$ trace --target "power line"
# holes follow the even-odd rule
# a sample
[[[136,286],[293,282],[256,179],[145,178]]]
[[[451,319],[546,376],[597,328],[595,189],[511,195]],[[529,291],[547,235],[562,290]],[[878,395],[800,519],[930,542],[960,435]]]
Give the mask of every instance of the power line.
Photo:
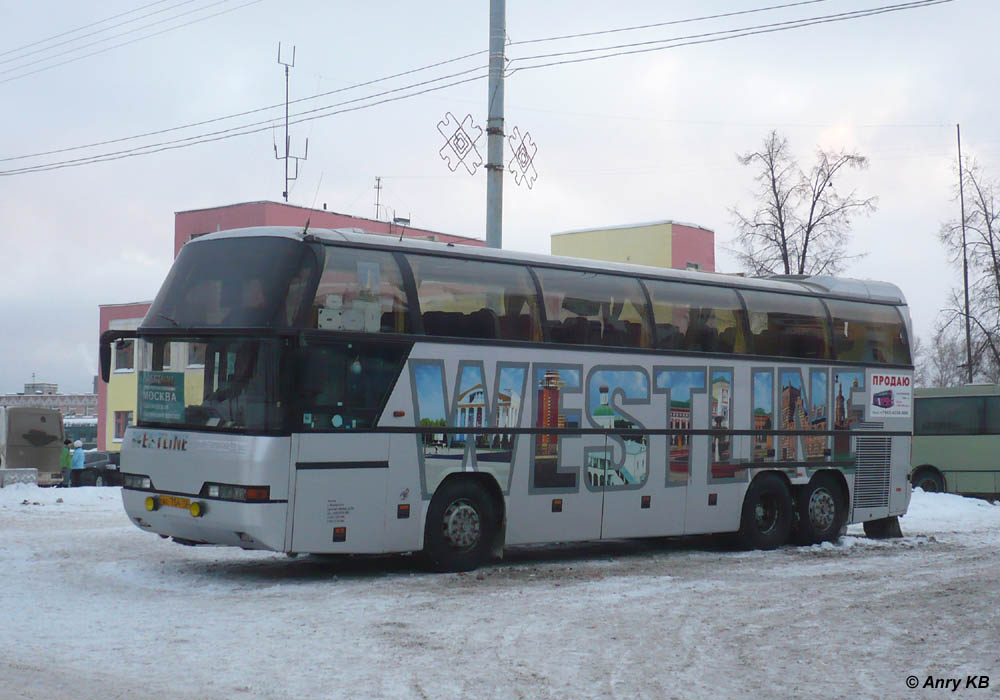
[[[131,148],[120,151],[58,162],[50,165],[62,165],[85,164],[93,158],[105,156],[116,156],[155,147],[179,144],[193,145],[203,139],[210,141],[218,140],[210,137],[219,136],[243,129],[253,129],[233,135],[246,135],[271,128],[272,120],[269,119],[175,140]],[[460,72],[357,98],[300,112],[292,116],[300,118],[289,121],[289,125],[297,124],[306,121],[365,107],[365,105],[351,109],[315,116],[304,116],[333,109],[342,106],[377,98],[456,77],[486,68],[482,66]],[[8,171],[0,171],[0,175],[32,171],[36,166],[25,167]],[[473,78],[459,81],[443,86],[447,87],[483,77],[478,76]],[[427,90],[398,98],[402,99],[432,90]],[[373,104],[382,104],[391,100],[384,100]]]
[[[284,104],[280,103],[232,114],[173,127],[76,146],[2,158],[0,162],[7,162],[86,149],[184,130],[279,108]],[[826,0],[807,0],[803,2],[797,2],[717,15],[705,16],[632,27],[545,39],[536,39],[513,43],[524,44],[580,36],[589,36],[612,32],[627,31],[632,29],[685,23],[783,8],[828,1]],[[485,49],[387,76],[351,85],[346,87],[293,100],[288,104],[294,104],[340,93],[449,64],[486,53]],[[677,41],[686,37],[676,37],[665,41]],[[515,60],[529,60],[527,58]]]
[[[1,70],[0,75],[19,71],[25,68],[58,58],[62,56],[86,49],[99,44],[155,26],[229,2],[231,0],[216,0],[207,6],[185,11],[174,16],[161,19],[143,26],[135,27],[123,32],[106,37],[90,43],[68,49],[55,54]],[[0,82],[0,83],[30,75],[41,71],[32,71]],[[91,53],[72,60],[95,55]],[[56,66],[49,66],[41,70],[45,70]],[[68,61],[55,65],[64,65]],[[18,58],[9,60],[19,60],[23,57]],[[194,0],[188,0],[185,4]]]
[[[153,6],[167,2],[170,0],[156,0],[156,1],[110,17],[73,29],[20,46],[15,48],[0,52],[0,56],[3,56],[53,40],[104,23]]]
[[[133,23],[154,15],[166,12],[177,7],[189,4],[197,0],[183,0],[183,1],[136,18],[130,19],[120,23],[107,27],[45,47],[39,48],[23,54],[2,60],[0,60],[0,64],[21,60],[29,56],[52,50],[60,46],[79,41],[88,37],[97,35],[125,25]],[[74,33],[83,29],[79,29],[67,33]],[[94,24],[99,24],[109,20],[104,20]],[[160,0],[161,3],[167,0]]]
[[[739,28],[672,38],[561,52],[516,58],[510,59],[509,64],[519,61],[525,61],[576,55],[619,49],[634,49],[595,56],[544,63],[514,68],[507,75],[524,70],[597,60],[625,55],[644,53],[686,46],[709,43],[750,36],[868,17],[894,12],[916,9],[952,2],[955,0],[915,0],[910,2],[842,13]]]
[[[673,25],[722,18],[824,2],[829,0],[802,0],[802,1],[747,10],[630,27],[577,34],[512,42],[510,45],[519,45],[571,38],[575,38]],[[242,112],[183,125],[144,133],[77,146],[12,157],[0,158],[0,162],[4,162],[61,153],[127,141],[196,127],[278,108],[282,104],[275,104]],[[288,104],[293,104],[319,98],[419,72],[487,53],[485,49],[388,76],[352,85],[346,87],[293,100]]]
[[[96,55],[124,46],[151,38],[210,19],[262,2],[264,0],[252,0],[241,5],[199,18],[140,37],[73,58],[54,64],[42,67],[32,71],[0,80],[0,84],[2,84],[16,80]],[[219,0],[224,3],[231,0]],[[214,6],[210,5],[203,9]]]
[[[266,131],[270,126],[245,125],[244,126],[171,142],[141,146],[111,154],[101,154],[86,158],[1,171],[0,176],[8,176],[33,172],[40,172],[120,159],[182,148],[203,143],[208,143]],[[290,125],[350,112],[357,111],[421,95],[488,77],[484,74],[425,89],[404,95],[399,95],[374,102],[301,118],[294,121],[289,121]],[[244,127],[246,131],[236,131]]]
[[[808,18],[791,22],[769,24],[709,34],[710,38],[634,50],[527,66],[516,70],[541,68],[568,63],[595,60],[621,55],[669,49],[689,45],[722,41],[758,34],[796,29],[817,24],[861,18],[890,12],[945,3],[953,0],[921,0],[914,2],[822,17]],[[0,175],[8,176],[33,172],[39,172],[154,153],[256,133],[267,129],[268,120],[162,143],[145,145],[110,153],[98,154],[82,158],[0,171]],[[479,67],[398,88],[298,113],[294,124],[367,108],[412,97],[480,79],[485,76],[481,75],[431,87],[415,92],[335,110],[336,107],[369,100],[467,74],[483,68]],[[688,37],[676,37],[665,41],[677,42]],[[575,50],[560,55],[571,55],[581,53]],[[554,57],[560,54],[551,54],[543,57]],[[602,50],[620,47],[606,47]],[[649,42],[641,42],[644,47]]]
[[[589,32],[510,42],[507,46],[512,46],[551,41],[589,37],[607,34],[641,30],[731,17],[799,6],[815,4],[830,0],[800,0],[802,1],[745,10],[662,22],[642,25],[638,25],[614,29]]]
[[[164,134],[236,118],[283,107],[285,102],[271,105],[228,115],[134,135],[77,146],[10,157],[0,158],[0,162],[6,162],[63,153]],[[486,53],[487,51],[481,50],[399,73],[354,84],[341,88],[293,100],[288,103],[289,105],[320,98],[379,83],[431,69]]]

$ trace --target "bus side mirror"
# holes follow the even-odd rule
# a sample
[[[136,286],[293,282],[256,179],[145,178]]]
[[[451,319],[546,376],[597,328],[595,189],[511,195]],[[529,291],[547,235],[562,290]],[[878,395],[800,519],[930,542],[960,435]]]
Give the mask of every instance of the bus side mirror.
[[[110,330],[102,333],[100,337],[99,345],[100,372],[102,380],[106,383],[109,381],[111,370],[111,344],[125,339],[133,339],[137,337],[137,332],[133,330]]]
[[[100,373],[102,381],[106,383],[108,382],[110,377],[111,357],[111,343],[102,343],[99,348],[100,364]]]

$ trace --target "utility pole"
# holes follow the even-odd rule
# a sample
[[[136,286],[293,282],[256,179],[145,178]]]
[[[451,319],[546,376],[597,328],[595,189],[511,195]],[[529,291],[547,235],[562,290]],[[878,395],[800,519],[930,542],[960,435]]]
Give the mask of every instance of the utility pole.
[[[506,34],[505,27],[505,0],[490,0],[488,108],[487,133],[488,137],[487,170],[487,195],[486,246],[498,249],[502,247],[502,212],[504,157],[504,84],[503,76],[505,65],[504,55]]]
[[[382,179],[378,176],[376,176],[375,181],[375,220],[377,221],[379,217],[380,205],[380,192],[382,188],[380,183]]]
[[[973,370],[971,348],[971,327],[969,297],[968,266],[966,232],[966,223],[964,207],[964,174],[962,166],[960,128],[960,124],[956,124],[956,128],[958,147],[958,158],[960,193],[961,219],[963,252],[963,272],[965,315],[967,370],[967,380],[970,385],[973,381]]]

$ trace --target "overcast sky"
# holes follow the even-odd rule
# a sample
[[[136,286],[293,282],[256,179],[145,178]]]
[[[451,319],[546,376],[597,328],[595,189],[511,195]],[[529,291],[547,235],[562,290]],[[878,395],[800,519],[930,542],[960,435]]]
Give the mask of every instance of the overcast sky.
[[[959,277],[936,238],[942,222],[957,217],[955,123],[962,124],[963,151],[1000,179],[996,41],[1000,5],[994,0],[962,0],[906,11],[742,38],[535,69],[530,65],[573,58],[532,59],[528,57],[755,26],[889,5],[891,0],[824,0],[766,12],[556,41],[522,43],[530,40],[654,24],[781,4],[781,0],[664,0],[605,2],[507,0],[506,128],[529,133],[537,146],[537,180],[531,190],[505,178],[504,248],[548,253],[551,232],[672,218],[715,230],[719,270],[738,271],[725,249],[733,237],[732,206],[750,206],[753,173],[739,164],[735,154],[757,148],[772,127],[787,137],[802,166],[810,166],[816,147],[855,149],[870,158],[870,167],[842,183],[879,200],[877,213],[856,221],[850,251],[868,254],[844,274],[895,282],[908,297],[918,335],[927,336]],[[290,0],[107,0],[101,3],[0,0],[0,159],[75,147],[217,119],[283,102],[285,85],[276,47],[297,47],[290,89],[292,99],[343,90],[291,106],[292,114],[436,79],[421,89],[485,74],[489,1],[367,2]],[[245,201],[281,200],[284,166],[273,156],[280,129],[103,163],[0,177],[0,393],[20,391],[33,375],[68,392],[90,391],[97,364],[98,305],[152,299],[172,260],[173,212]],[[373,217],[375,176],[382,176],[384,212],[409,216],[415,226],[484,238],[485,174],[452,173],[438,154],[443,142],[436,125],[448,112],[486,126],[486,77],[423,95],[293,125],[292,153],[310,148],[289,202]],[[280,125],[283,108],[93,148],[0,163],[2,171],[115,152],[257,123]],[[466,55],[472,57],[362,88],[342,89]]]

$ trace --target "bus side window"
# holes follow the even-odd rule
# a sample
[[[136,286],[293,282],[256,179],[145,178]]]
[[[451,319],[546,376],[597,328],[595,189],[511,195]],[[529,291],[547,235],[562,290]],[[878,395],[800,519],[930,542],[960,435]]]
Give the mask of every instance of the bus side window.
[[[648,348],[650,344],[645,296],[637,279],[595,273],[535,267],[542,289],[550,341],[558,343]]]
[[[730,289],[705,285],[658,280],[644,280],[652,301],[655,329],[655,347],[660,349],[734,353],[746,352],[744,313],[736,293]]]
[[[837,300],[826,300],[833,320],[833,347],[836,359],[879,364],[910,364],[910,355],[906,330],[899,313],[894,306]]]
[[[541,330],[536,292],[528,271],[522,266],[490,262],[464,261],[457,265],[454,260],[408,253],[407,259],[413,271],[425,334],[438,336],[535,341],[541,340]]]
[[[376,425],[383,405],[399,374],[407,353],[408,345],[392,343],[357,343],[314,341],[308,346],[295,352],[295,385],[291,388],[297,408],[294,429],[317,432],[346,430],[369,429]]]
[[[914,435],[970,435],[981,434],[984,430],[983,424],[984,410],[984,397],[974,396],[970,397],[924,397],[915,402],[914,421]]]
[[[747,304],[752,343],[751,352],[760,355],[823,359],[830,357],[826,312],[821,302],[816,298],[749,290],[740,290]]]
[[[391,253],[334,246],[327,246],[325,250],[325,263],[306,326],[329,330],[378,333],[406,333],[411,331],[406,291],[399,268]]]

